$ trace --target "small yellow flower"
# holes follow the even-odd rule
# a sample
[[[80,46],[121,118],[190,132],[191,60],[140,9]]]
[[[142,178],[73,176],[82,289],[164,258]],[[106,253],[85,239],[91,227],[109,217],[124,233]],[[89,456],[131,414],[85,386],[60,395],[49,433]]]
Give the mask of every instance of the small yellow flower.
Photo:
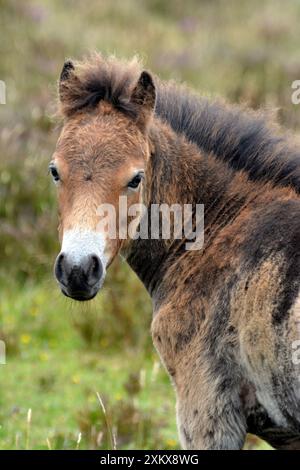
[[[166,443],[168,447],[170,447],[174,448],[177,444],[176,440],[172,439],[167,439]]]
[[[28,334],[25,333],[21,335],[20,339],[22,344],[27,345],[31,342],[31,336]]]
[[[39,355],[39,359],[43,362],[47,362],[49,359],[49,355],[45,352],[41,352]]]
[[[74,374],[72,377],[72,382],[75,384],[79,384],[81,380],[79,375],[78,374]]]

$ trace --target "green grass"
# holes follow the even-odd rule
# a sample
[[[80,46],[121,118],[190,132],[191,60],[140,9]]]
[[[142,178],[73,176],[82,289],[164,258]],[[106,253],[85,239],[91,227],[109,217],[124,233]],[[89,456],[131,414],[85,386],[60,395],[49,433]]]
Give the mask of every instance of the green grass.
[[[159,364],[156,354],[142,349],[138,351],[133,345],[129,348],[124,342],[117,352],[112,350],[107,341],[103,338],[88,344],[74,326],[78,312],[75,306],[71,311],[67,302],[53,293],[54,286],[51,282],[39,286],[27,285],[16,292],[8,285],[1,297],[1,323],[8,348],[7,364],[1,366],[0,435],[0,449],[17,448],[76,448],[79,433],[82,433],[80,448],[110,448],[111,444],[102,410],[96,395],[97,391],[105,404],[113,431],[121,448],[173,448],[177,446],[174,409],[174,394],[166,374]],[[90,318],[92,313],[90,308],[80,314]],[[31,424],[27,423],[28,409],[32,412]],[[105,322],[103,317],[97,320]]]
[[[178,448],[174,392],[153,348],[150,340],[151,305],[146,293],[136,278],[122,262],[112,266],[105,288],[97,300],[85,308],[63,298],[51,277],[53,261],[58,250],[55,191],[47,173],[47,167],[59,132],[51,117],[55,106],[56,83],[65,57],[79,58],[93,49],[130,58],[136,52],[143,58],[147,67],[162,77],[185,81],[205,95],[217,94],[234,102],[245,102],[254,107],[265,106],[280,109],[279,116],[283,124],[298,131],[300,127],[300,108],[291,104],[291,82],[300,78],[299,35],[300,5],[298,1],[256,0],[249,2],[237,0],[171,0],[62,1],[57,0],[45,1],[0,0],[0,78],[7,84],[7,104],[0,108],[0,336],[7,343],[7,364],[0,367],[0,448],[111,448],[110,435],[96,392],[100,394],[106,406],[111,428],[116,435],[119,448]],[[262,446],[256,439],[249,439],[248,447]],[[31,423],[27,422],[28,410],[32,410]],[[78,445],[79,432],[83,437]]]

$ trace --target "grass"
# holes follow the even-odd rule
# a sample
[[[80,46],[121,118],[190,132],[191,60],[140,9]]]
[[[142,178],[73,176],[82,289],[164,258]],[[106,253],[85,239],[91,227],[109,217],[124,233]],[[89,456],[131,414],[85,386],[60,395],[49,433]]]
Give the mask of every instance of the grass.
[[[0,397],[0,449],[51,448],[112,448],[112,433],[116,438],[118,448],[154,448],[171,449],[179,447],[175,423],[175,403],[174,392],[153,348],[150,337],[151,306],[143,286],[121,261],[112,266],[105,290],[95,302],[84,308],[62,298],[51,276],[53,261],[59,249],[56,230],[57,222],[55,192],[47,174],[47,167],[55,146],[58,130],[51,117],[54,109],[56,81],[65,58],[72,57],[79,58],[94,49],[127,57],[137,53],[143,58],[148,68],[163,77],[185,81],[205,95],[217,94],[234,102],[247,102],[250,106],[279,108],[279,118],[283,124],[297,131],[300,127],[300,108],[291,104],[291,82],[300,78],[298,27],[300,16],[299,1],[259,0],[245,2],[238,0],[171,0],[62,1],[54,0],[36,1],[0,0],[0,79],[6,81],[8,103],[0,109],[0,338],[5,340],[7,347],[7,364],[0,367],[1,392]],[[247,446],[261,448],[265,445],[250,437]],[[103,413],[97,394],[101,396],[107,415]]]
[[[101,338],[88,345],[85,337],[79,334],[73,323],[77,313],[74,307],[72,312],[64,299],[54,295],[49,303],[49,294],[55,286],[50,284],[35,286],[24,285],[16,294],[9,285],[1,296],[1,323],[8,346],[7,364],[1,367],[0,444],[1,449],[48,448],[76,448],[79,434],[81,434],[80,448],[110,448],[111,444],[105,418],[97,397],[98,393],[105,404],[118,445],[122,448],[173,448],[177,446],[174,411],[174,395],[166,374],[162,369],[154,352],[146,353],[123,343],[119,351],[115,351]],[[29,409],[31,413],[30,427],[27,419]],[[92,312],[87,310],[85,314],[88,318]]]

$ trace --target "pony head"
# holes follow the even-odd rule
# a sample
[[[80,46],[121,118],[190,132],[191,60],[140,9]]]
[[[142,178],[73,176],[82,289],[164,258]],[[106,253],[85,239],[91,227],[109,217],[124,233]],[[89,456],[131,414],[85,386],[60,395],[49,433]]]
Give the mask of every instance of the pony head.
[[[139,203],[144,182],[146,165],[150,154],[148,131],[155,105],[155,88],[151,74],[142,70],[136,60],[129,63],[120,62],[113,58],[105,60],[99,55],[93,55],[91,59],[82,63],[65,62],[59,81],[59,93],[60,113],[63,119],[63,127],[49,168],[57,188],[60,218],[59,231],[61,242],[61,250],[55,262],[55,275],[62,291],[65,295],[77,300],[88,300],[94,297],[102,286],[107,268],[126,241],[120,239],[118,235],[120,227],[119,206],[120,196],[126,196],[129,204]],[[115,209],[117,227],[115,237],[110,236],[109,230],[104,228],[99,219],[99,208],[104,204],[108,204]]]

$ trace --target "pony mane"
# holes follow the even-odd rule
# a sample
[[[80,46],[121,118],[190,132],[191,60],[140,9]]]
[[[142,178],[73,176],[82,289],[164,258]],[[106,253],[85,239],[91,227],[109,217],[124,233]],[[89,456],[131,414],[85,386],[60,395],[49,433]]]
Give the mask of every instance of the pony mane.
[[[189,91],[186,87],[172,82],[159,82],[157,89],[156,115],[167,122],[176,133],[181,133],[189,140],[195,143],[202,150],[207,153],[212,153],[219,159],[223,161],[235,170],[244,170],[252,181],[270,181],[273,185],[286,186],[291,186],[296,192],[300,193],[300,149],[294,144],[290,145],[289,141],[294,139],[282,130],[276,124],[268,121],[266,115],[237,105],[229,105],[219,101],[213,101]]]
[[[240,106],[226,104],[220,101],[211,101],[192,92],[184,86],[169,82],[163,82],[154,76],[157,95],[155,111],[156,116],[169,124],[176,133],[182,134],[206,153],[211,153],[234,169],[245,171],[251,180],[269,181],[278,186],[291,186],[300,194],[300,149],[295,145],[289,145],[290,137],[269,121],[264,115],[249,109],[244,109]],[[67,80],[63,75],[60,82],[60,100],[59,115],[65,117],[80,111],[95,108],[102,99],[108,101],[117,109],[129,116],[136,118],[138,110],[130,100],[131,94],[141,74],[142,66],[136,57],[130,61],[122,61],[112,56],[104,59],[99,53],[93,53],[85,61],[69,63]]]
[[[64,64],[67,68],[67,77],[65,74],[65,66],[60,78],[59,87],[60,103],[58,111],[59,116],[64,117],[68,117],[85,109],[86,110],[95,108],[102,99],[111,103],[115,108],[128,115],[135,118],[137,114],[137,108],[130,100],[131,94],[140,76],[142,68],[136,56],[130,61],[122,61],[112,56],[108,58],[103,58],[99,53],[93,53],[88,58],[83,61],[68,61]]]

